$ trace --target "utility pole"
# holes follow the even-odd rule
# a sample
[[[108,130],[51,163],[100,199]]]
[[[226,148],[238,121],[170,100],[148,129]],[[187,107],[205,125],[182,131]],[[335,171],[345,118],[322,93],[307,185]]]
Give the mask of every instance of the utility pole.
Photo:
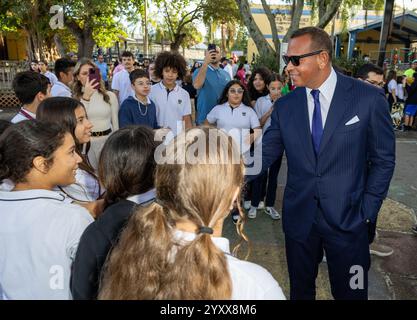
[[[383,65],[385,58],[385,54],[387,46],[388,38],[391,31],[391,30],[393,15],[394,4],[395,0],[385,0],[384,12],[384,16],[383,18],[379,44],[379,49],[378,66],[383,67]]]

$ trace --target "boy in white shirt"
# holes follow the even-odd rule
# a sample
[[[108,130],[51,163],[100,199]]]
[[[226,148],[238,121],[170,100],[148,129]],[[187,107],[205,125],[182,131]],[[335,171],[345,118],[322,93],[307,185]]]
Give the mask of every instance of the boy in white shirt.
[[[48,70],[48,62],[45,60],[41,60],[38,65],[41,72],[41,74],[42,74],[48,78],[52,86],[59,81],[58,80],[56,76],[56,75]]]
[[[63,97],[72,97],[72,93],[70,87],[74,79],[73,74],[74,69],[75,65],[75,62],[69,59],[65,58],[60,59],[56,60],[54,70],[58,80],[52,87],[51,92],[51,96],[54,97],[60,96]]]
[[[134,91],[131,86],[131,82],[129,76],[129,75],[134,69],[134,57],[132,53],[128,51],[124,51],[122,54],[122,65],[125,68],[115,74],[114,74],[111,85],[113,91],[116,95],[118,99],[120,107],[124,101],[130,96],[134,96]]]
[[[26,120],[34,120],[36,117],[36,112],[39,105],[46,98],[50,97],[51,87],[49,79],[43,75],[39,73],[31,71],[25,71],[17,74],[14,79],[12,86],[16,96],[22,104],[20,111],[12,118],[11,123],[17,123]]]
[[[192,128],[191,111],[191,102],[188,92],[176,84],[177,78],[182,79],[186,73],[186,61],[179,53],[171,52],[162,52],[157,57],[155,63],[155,75],[162,79],[160,83],[153,85],[151,89],[150,98],[156,105],[157,117],[158,125],[162,128],[169,128],[175,137],[179,133],[184,129]]]

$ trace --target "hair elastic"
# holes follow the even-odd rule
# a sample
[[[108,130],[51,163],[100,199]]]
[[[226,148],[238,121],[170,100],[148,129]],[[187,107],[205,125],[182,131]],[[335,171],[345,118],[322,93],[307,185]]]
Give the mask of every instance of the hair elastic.
[[[201,233],[205,234],[203,233],[208,234],[213,234],[213,229],[209,227],[203,226],[202,225],[199,229],[198,234],[203,234]]]

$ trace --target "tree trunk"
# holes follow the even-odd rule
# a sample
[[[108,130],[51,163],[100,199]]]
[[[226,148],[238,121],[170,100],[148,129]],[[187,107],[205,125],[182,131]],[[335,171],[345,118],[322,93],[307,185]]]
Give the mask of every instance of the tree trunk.
[[[66,50],[65,46],[62,41],[62,40],[58,34],[56,33],[54,36],[54,42],[59,54],[61,57],[65,56],[66,52]]]
[[[66,25],[71,33],[73,34],[76,39],[78,47],[77,55],[79,59],[83,57],[92,58],[92,54],[94,49],[95,43],[92,33],[92,29],[86,24],[82,30],[74,21],[65,21]]]
[[[186,36],[186,34],[184,33],[178,34],[178,33],[174,35],[174,41],[171,42],[170,47],[171,51],[173,51],[178,52],[181,45],[183,41]]]
[[[304,5],[304,1],[298,0],[294,0],[293,2],[293,6],[291,16],[291,23],[289,29],[288,29],[286,34],[283,39],[283,43],[287,43],[290,38],[292,34],[295,30],[299,29],[299,25],[301,18]]]
[[[225,23],[221,23],[221,51],[223,56],[226,55],[226,25]]]
[[[280,49],[280,41],[278,36],[278,32],[275,19],[275,15],[272,12],[269,5],[266,2],[266,0],[261,0],[263,8],[265,12],[269,22],[271,29],[272,37],[274,45],[275,50],[279,55]]]
[[[231,52],[235,42],[236,28],[235,24],[233,23],[228,23],[227,26],[227,32],[226,47],[227,53],[229,56]]]
[[[327,6],[326,11],[322,17],[320,19],[316,26],[317,27],[324,29],[330,22],[333,18],[337,12],[343,0],[334,0],[336,1],[331,1],[330,5]]]
[[[248,0],[236,0],[236,2],[242,15],[244,23],[248,30],[250,35],[256,46],[260,55],[273,56],[277,56],[277,54],[272,47],[265,38],[254,20],[250,10],[250,6]]]

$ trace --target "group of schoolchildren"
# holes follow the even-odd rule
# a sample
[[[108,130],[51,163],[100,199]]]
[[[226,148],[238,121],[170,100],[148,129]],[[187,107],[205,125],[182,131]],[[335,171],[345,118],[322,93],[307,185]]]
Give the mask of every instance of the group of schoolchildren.
[[[238,233],[245,238],[241,231],[245,215],[238,205],[243,190],[244,167],[242,162],[235,163],[229,154],[250,152],[250,146],[257,138],[257,130],[246,137],[228,135],[228,129],[266,129],[274,102],[281,94],[282,82],[277,75],[255,71],[248,85],[259,97],[249,99],[248,90],[236,79],[226,84],[218,104],[207,113],[206,122],[216,124],[217,130],[206,126],[193,127],[189,94],[177,82],[186,75],[186,62],[180,54],[173,52],[160,52],[155,61],[155,76],[162,80],[152,85],[150,73],[130,68],[134,56],[127,52],[122,55],[123,69],[113,77],[112,92],[88,78],[89,68],[94,68],[94,63],[80,60],[75,69],[58,73],[59,89],[70,91],[71,97],[62,95],[50,97],[51,83],[47,78],[34,72],[18,74],[12,86],[23,106],[12,122],[0,121],[0,259],[0,299],[285,299],[281,289],[269,272],[258,265],[237,259],[230,249],[228,240],[222,236],[223,223],[231,211],[240,216],[236,220]],[[221,144],[216,145],[219,162],[214,164],[204,156],[192,164],[158,162],[154,154],[160,143],[165,143],[166,154],[179,158],[178,150],[193,152],[193,141],[210,139],[209,130],[214,130],[219,140],[228,141],[226,152]],[[252,186],[252,206],[257,209],[261,200],[266,195],[267,208],[274,208],[278,164]],[[162,142],[155,141],[155,130],[162,130],[172,137]],[[92,128],[106,122],[96,136]],[[93,164],[89,158],[94,147],[96,159]],[[272,218],[279,218],[278,211],[269,211]],[[105,121],[101,117],[103,108],[108,108]],[[113,99],[119,107],[116,120]],[[94,144],[93,138],[105,138]]]

